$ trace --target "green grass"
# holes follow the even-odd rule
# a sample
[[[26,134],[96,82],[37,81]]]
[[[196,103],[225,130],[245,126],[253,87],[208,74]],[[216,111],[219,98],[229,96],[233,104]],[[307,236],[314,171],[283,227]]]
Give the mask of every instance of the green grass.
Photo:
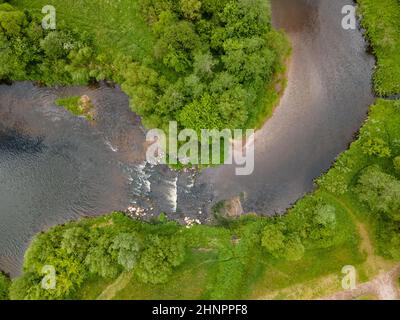
[[[20,9],[27,9],[39,15],[43,15],[41,12],[42,7],[49,4],[53,5],[56,9],[57,17],[57,23],[67,27],[69,29],[85,32],[94,36],[95,45],[101,53],[106,53],[110,54],[112,59],[116,58],[122,53],[139,60],[146,56],[152,50],[154,43],[154,38],[147,25],[143,19],[139,9],[139,1],[135,0],[71,0],[67,1],[63,0],[54,0],[50,2],[47,0],[14,0],[10,3]]]
[[[214,263],[216,258],[214,252],[199,252],[193,251],[189,253],[185,264],[177,269],[167,283],[159,285],[143,284],[134,276],[131,279],[124,289],[123,289],[116,294],[113,299],[121,300],[132,299],[142,300],[155,299],[166,300],[170,299],[174,300],[191,299],[200,299],[202,296],[206,286],[207,276],[207,271],[210,265]]]
[[[134,274],[124,288],[117,292],[112,299],[223,299],[258,298],[266,293],[298,284],[331,274],[335,274],[339,278],[342,267],[349,264],[358,266],[365,260],[365,256],[359,252],[359,239],[352,220],[346,211],[336,204],[338,211],[338,222],[347,235],[339,245],[328,249],[308,250],[305,256],[300,261],[290,262],[273,258],[264,252],[256,239],[258,231],[262,229],[265,219],[256,217],[249,217],[228,227],[208,226],[197,226],[183,231],[190,248],[184,263],[176,269],[167,283],[155,285],[141,283]],[[78,296],[84,298],[94,298],[101,290],[105,290],[112,282],[99,278],[85,283]],[[340,279],[336,284],[340,289]],[[241,239],[237,243],[232,239]]]
[[[96,299],[103,291],[106,287],[115,281],[115,279],[100,278],[100,277],[93,276],[86,280],[83,285],[81,289],[77,295],[75,295],[74,299],[79,300],[96,300]]]
[[[79,104],[80,100],[80,97],[78,96],[70,96],[72,97],[60,98],[55,101],[56,105],[64,108],[69,111],[73,114],[78,116],[83,115],[83,111]]]
[[[60,98],[55,101],[56,105],[64,108],[72,113],[73,115],[78,116],[85,116],[87,120],[93,120],[93,118],[89,113],[90,110],[85,109],[82,105],[81,98],[80,96],[70,96],[72,97]]]
[[[293,298],[300,299],[309,298],[308,293],[294,292],[294,290],[284,290],[291,287],[295,287],[319,278],[334,275],[336,279],[332,287],[337,290],[341,290],[340,283],[341,285],[340,277],[343,266],[348,265],[360,266],[365,260],[365,256],[359,251],[359,236],[355,227],[354,221],[347,210],[326,193],[322,190],[317,190],[314,195],[322,197],[326,203],[335,207],[338,226],[337,233],[334,246],[324,249],[313,249],[313,244],[308,244],[308,249],[302,259],[294,262],[274,259],[265,257],[261,260],[263,264],[264,273],[254,284],[251,290],[253,298],[259,298],[263,296],[268,296],[275,299],[286,299]],[[317,292],[316,297],[320,297],[330,292],[331,288],[318,284],[312,289]],[[307,202],[307,196],[295,206],[294,210],[302,210],[303,202]],[[363,270],[359,269],[361,278],[365,278]],[[309,284],[310,289],[313,285]]]
[[[377,58],[377,69],[374,76],[375,91],[380,95],[386,96],[400,93],[400,2],[397,0],[357,0],[360,7],[360,13],[362,17],[362,24],[372,45],[373,51]]]
[[[4,274],[0,271],[0,300],[8,300],[9,298],[9,287],[11,283],[10,278]]]

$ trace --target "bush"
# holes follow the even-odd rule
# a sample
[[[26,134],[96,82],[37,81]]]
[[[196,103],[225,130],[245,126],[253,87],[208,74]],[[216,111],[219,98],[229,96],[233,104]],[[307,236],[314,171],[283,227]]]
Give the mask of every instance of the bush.
[[[279,259],[285,259],[289,261],[294,261],[299,260],[303,257],[305,250],[300,238],[296,233],[290,232],[284,222],[281,221],[274,224],[268,224],[264,229],[262,235],[262,244],[268,253]]]
[[[380,167],[373,166],[365,170],[366,171],[360,176],[356,190],[360,201],[366,203],[371,210],[377,213],[383,213],[395,221],[400,221],[400,182],[392,176],[381,171]]]
[[[3,273],[0,272],[0,300],[8,300],[9,298],[9,288],[11,284],[11,283],[10,279]]]
[[[369,156],[376,156],[382,158],[386,158],[391,156],[391,152],[390,148],[383,139],[379,138],[369,138],[363,143],[362,148],[364,153]]]
[[[147,237],[146,241],[146,245],[140,259],[136,269],[136,273],[141,281],[152,284],[163,283],[167,281],[174,267],[178,266],[183,262],[185,254],[185,248],[181,238],[173,237],[167,237],[155,235]]]
[[[400,156],[396,156],[398,157],[394,158],[393,162],[394,168],[396,171],[396,172],[400,174]]]

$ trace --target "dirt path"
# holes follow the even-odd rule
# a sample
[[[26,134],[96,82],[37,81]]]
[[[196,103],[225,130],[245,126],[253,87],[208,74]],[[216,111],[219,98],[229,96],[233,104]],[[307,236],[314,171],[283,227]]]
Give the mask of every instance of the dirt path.
[[[365,296],[372,296],[376,297],[380,300],[400,300],[400,292],[398,283],[398,279],[400,275],[400,264],[395,264],[375,254],[375,250],[367,229],[365,225],[358,220],[352,209],[345,201],[330,195],[331,198],[343,207],[347,211],[354,221],[357,227],[361,239],[360,248],[367,256],[366,262],[364,264],[365,270],[368,276],[373,278],[371,281],[364,283],[358,285],[355,289],[338,292],[323,299],[330,300],[343,300],[356,299]]]
[[[398,278],[400,275],[400,264],[388,272],[382,272],[376,277],[372,281],[358,285],[355,289],[351,290],[341,291],[323,299],[324,300],[350,300],[359,298],[365,296],[374,296],[381,300],[400,300],[400,291],[398,287]]]
[[[339,291],[340,289],[341,278],[333,274],[309,281],[305,283],[300,283],[293,286],[270,292],[258,298],[263,300],[276,299],[279,297],[285,297],[285,299],[310,299],[333,300],[347,300],[372,297],[382,300],[400,300],[400,292],[398,282],[400,275],[400,265],[376,255],[373,242],[372,242],[366,225],[360,222],[350,205],[343,199],[338,198],[331,194],[325,193],[331,200],[339,205],[348,212],[350,218],[352,218],[357,228],[358,233],[360,237],[360,251],[366,255],[366,259],[362,266],[364,272],[371,281],[357,285],[354,290]],[[330,296],[325,292],[336,292]]]
[[[132,272],[124,272],[111,284],[97,297],[97,300],[110,300],[116,295],[118,291],[122,290],[127,284],[130,280],[132,276]]]

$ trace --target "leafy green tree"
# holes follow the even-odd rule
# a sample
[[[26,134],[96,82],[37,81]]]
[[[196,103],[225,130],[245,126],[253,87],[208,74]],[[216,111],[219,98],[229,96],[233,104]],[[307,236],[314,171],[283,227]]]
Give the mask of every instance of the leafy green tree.
[[[368,138],[367,140],[363,142],[362,147],[364,153],[370,156],[376,156],[380,158],[386,158],[391,156],[391,150],[390,148],[384,140],[380,138]]]
[[[218,110],[222,121],[221,127],[229,128],[233,129],[242,127],[248,118],[248,111],[246,108],[246,104],[247,94],[245,88],[244,90],[242,86],[238,85],[224,92],[216,97],[216,110]]]
[[[49,32],[43,40],[41,40],[40,45],[46,56],[50,59],[57,59],[66,58],[71,50],[76,48],[77,45],[73,37],[70,33],[62,31],[53,31]]]
[[[291,236],[286,242],[286,244],[284,252],[284,257],[289,261],[296,261],[300,260],[304,256],[305,250],[305,249],[299,237],[297,236]]]
[[[186,19],[191,20],[195,20],[199,18],[201,14],[200,13],[201,8],[202,4],[201,1],[197,0],[180,0],[180,7],[183,15]]]
[[[334,237],[338,234],[336,227],[336,211],[335,207],[327,204],[319,204],[314,210],[313,214],[311,216],[308,233],[307,237],[311,240],[313,244],[321,248],[328,247],[332,245],[334,241]]]
[[[333,228],[336,224],[336,208],[330,205],[324,205],[320,207],[317,209],[314,220],[316,224],[326,227]]]
[[[200,53],[195,53],[193,66],[195,74],[202,78],[208,79],[212,77],[213,73],[213,69],[217,63],[217,61],[213,58],[212,54],[209,51],[205,53],[198,52]]]
[[[270,253],[274,255],[279,257],[281,252],[284,250],[285,246],[285,242],[286,238],[283,231],[285,229],[284,225],[280,224],[269,224],[264,228],[262,236],[262,244],[265,249]]]
[[[18,36],[22,33],[24,28],[29,24],[24,13],[15,9],[11,5],[7,3],[2,3],[4,4],[0,4],[0,31],[8,37],[14,37]]]
[[[173,268],[178,266],[183,262],[185,254],[185,247],[182,239],[175,237],[169,237],[154,235],[147,238],[146,243],[146,247],[143,252],[136,268],[136,273],[141,281],[154,284],[166,282],[173,271]]]
[[[89,248],[87,255],[85,259],[85,264],[90,272],[101,276],[107,278],[113,278],[117,276],[120,271],[117,261],[117,255],[115,251],[112,246],[112,241],[110,237],[103,235]]]
[[[141,246],[137,236],[131,233],[121,233],[113,240],[112,249],[118,252],[118,262],[126,271],[131,271],[135,265],[138,259],[140,254]]]
[[[204,94],[207,88],[206,84],[204,83],[200,77],[195,74],[190,74],[189,76],[184,79],[184,84],[183,93],[185,97],[190,97],[194,99],[195,100],[200,99]]]
[[[289,261],[295,261],[300,259],[304,256],[305,249],[303,245],[299,236],[294,233],[289,231],[285,223],[283,222],[276,222],[278,223],[269,224],[265,227],[262,233],[262,244],[266,251],[272,255],[276,258],[281,259],[285,259]]]
[[[220,129],[224,127],[224,123],[220,120],[221,116],[216,107],[215,109],[215,103],[212,98],[209,94],[205,94],[201,99],[193,102],[185,106],[182,110],[178,115],[178,119],[181,125],[186,128],[190,128],[200,133],[202,129]]]
[[[381,171],[380,167],[374,166],[365,170],[365,172],[360,176],[356,190],[359,200],[367,204],[372,211],[383,213],[395,221],[400,221],[400,182],[392,176]]]
[[[66,230],[63,235],[61,242],[61,248],[66,251],[67,254],[74,256],[81,261],[86,257],[89,246],[89,240],[87,236],[88,234],[88,230],[82,227],[73,227]]]

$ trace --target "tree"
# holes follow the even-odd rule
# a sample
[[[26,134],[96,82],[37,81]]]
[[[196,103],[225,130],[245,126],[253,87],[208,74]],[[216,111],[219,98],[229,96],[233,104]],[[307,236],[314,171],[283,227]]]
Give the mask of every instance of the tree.
[[[205,53],[198,52],[200,53],[195,53],[193,66],[195,74],[202,78],[208,79],[212,77],[213,73],[213,69],[217,62],[213,57],[211,53],[209,51]]]
[[[286,241],[284,253],[284,257],[289,261],[296,261],[300,260],[303,256],[305,252],[305,249],[299,237],[297,236],[292,236]]]
[[[202,5],[201,1],[197,0],[180,0],[180,7],[183,15],[186,19],[191,20],[195,20],[200,17],[200,10]]]
[[[224,127],[232,129],[240,128],[247,121],[248,117],[248,111],[246,108],[246,102],[247,94],[241,85],[237,85],[232,88],[225,91],[218,96],[216,94],[216,108],[221,116]]]
[[[400,235],[398,232],[393,234],[390,242],[388,246],[389,248],[388,250],[391,255],[392,258],[398,261],[399,259],[400,261]]]
[[[89,246],[89,241],[87,237],[88,232],[85,228],[77,226],[78,227],[73,227],[68,229],[64,232],[63,237],[61,241],[61,248],[66,251],[67,254],[77,257],[81,261],[86,257]]]
[[[202,129],[220,129],[224,127],[224,123],[221,121],[221,117],[218,111],[212,98],[209,94],[205,94],[200,100],[193,101],[192,103],[186,105],[178,115],[179,122],[183,127],[192,129],[197,131],[199,135]]]
[[[15,9],[8,3],[3,3],[5,4],[0,4],[0,31],[8,37],[15,37],[20,35],[24,29],[28,24],[24,13]]]
[[[117,276],[120,270],[118,265],[116,256],[115,251],[112,247],[112,241],[109,236],[103,235],[89,248],[87,255],[85,259],[85,264],[88,268],[90,272],[101,276],[107,278],[113,278]]]
[[[136,235],[131,233],[121,233],[113,240],[112,249],[118,252],[118,262],[126,271],[131,271],[135,265],[138,259],[141,247],[141,246]]]
[[[400,221],[400,181],[388,174],[382,172],[380,168],[376,166],[372,166],[366,170],[360,177],[356,189],[357,194],[360,201],[366,203],[372,211],[383,213],[395,221]]]
[[[290,232],[284,222],[279,222],[272,224],[268,224],[264,229],[262,235],[262,244],[266,251],[276,258],[281,259],[281,258],[285,259],[289,261],[295,261],[300,259],[304,256],[305,249],[303,245],[299,236],[292,232]]]
[[[325,248],[329,247],[333,245],[335,236],[339,234],[336,229],[336,210],[334,206],[327,204],[323,203],[319,203],[314,209],[310,219],[308,232],[307,236],[313,245],[321,248]]]
[[[264,228],[262,236],[262,244],[265,249],[271,254],[279,256],[281,251],[284,249],[285,245],[285,236],[283,232],[284,228],[284,225],[280,224],[269,224]]]
[[[152,235],[146,241],[146,247],[143,252],[136,268],[136,273],[141,281],[154,284],[166,282],[173,271],[173,268],[178,266],[183,262],[185,254],[185,247],[182,239],[175,236],[171,237]]]
[[[71,50],[76,48],[77,44],[71,34],[63,31],[53,31],[49,32],[43,40],[41,40],[40,45],[46,56],[50,59],[54,60],[64,58],[66,58]]]
[[[391,152],[390,148],[384,140],[380,138],[368,138],[367,140],[363,142],[362,147],[364,153],[370,156],[376,156],[380,158],[386,158],[391,156]]]

